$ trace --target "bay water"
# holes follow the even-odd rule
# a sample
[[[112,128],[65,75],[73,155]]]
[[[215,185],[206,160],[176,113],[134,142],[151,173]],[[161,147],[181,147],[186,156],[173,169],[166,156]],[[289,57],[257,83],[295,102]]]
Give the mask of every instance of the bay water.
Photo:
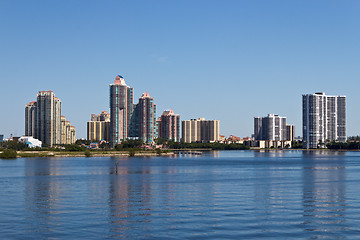
[[[224,151],[206,152],[201,155],[179,155],[167,157],[131,157],[51,158],[21,158],[14,160],[0,160],[0,239],[360,239],[360,152],[314,151]]]

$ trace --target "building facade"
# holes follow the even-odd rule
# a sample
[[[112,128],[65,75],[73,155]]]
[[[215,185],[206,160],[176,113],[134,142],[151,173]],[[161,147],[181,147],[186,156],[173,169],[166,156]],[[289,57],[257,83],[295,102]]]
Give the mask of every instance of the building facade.
[[[219,140],[220,132],[220,121],[218,120],[206,120],[203,118],[200,118],[196,119],[186,120],[182,121],[182,141],[186,143],[197,142],[214,142]]]
[[[55,96],[55,94],[51,91],[40,91],[37,95],[37,102],[31,102],[25,105],[25,136],[31,136],[38,140],[42,141],[43,145],[51,147],[58,144],[65,144],[63,136],[63,126],[61,112],[61,100]],[[76,128],[72,127],[73,131],[73,137],[75,140],[75,129]]]
[[[91,121],[87,122],[87,138],[88,140],[94,142],[98,142],[102,140],[109,141],[110,141],[110,115],[107,111],[103,111],[102,113],[98,115],[92,114],[91,117]]]
[[[114,83],[110,85],[110,140],[112,147],[124,140],[128,138],[128,135],[130,123],[133,112],[133,89],[126,85],[124,78],[118,74],[115,79]]]
[[[148,92],[145,92],[139,99],[139,101],[136,107],[137,115],[136,119],[133,120],[138,122],[137,126],[138,134],[137,134],[139,139],[141,139],[145,142],[153,142],[153,141],[156,137],[156,104],[154,104],[154,99],[150,96]]]
[[[25,105],[25,136],[35,136],[36,134],[36,127],[37,123],[36,122],[37,118],[37,114],[36,109],[37,111],[37,107],[36,100]]]
[[[175,114],[172,109],[170,110],[165,110],[161,116],[158,122],[157,129],[158,127],[158,137],[163,139],[175,141],[173,142],[179,142],[180,140],[180,116],[179,114]]]
[[[286,124],[286,133],[287,135],[286,140],[291,141],[295,141],[295,125],[292,125]]]
[[[254,136],[255,140],[273,140],[280,141],[287,140],[287,138],[286,117],[282,117],[278,115],[272,114],[268,114],[268,116],[266,117],[255,117],[254,120]]]
[[[346,96],[335,96],[325,95],[325,93],[319,92],[321,93],[309,94],[305,94],[302,96],[303,114],[303,147],[308,149],[311,148],[315,148],[324,147],[327,142],[335,141],[346,142]]]
[[[70,121],[67,121],[65,116],[61,116],[61,144],[73,144],[76,142],[76,138],[75,127],[71,125]]]

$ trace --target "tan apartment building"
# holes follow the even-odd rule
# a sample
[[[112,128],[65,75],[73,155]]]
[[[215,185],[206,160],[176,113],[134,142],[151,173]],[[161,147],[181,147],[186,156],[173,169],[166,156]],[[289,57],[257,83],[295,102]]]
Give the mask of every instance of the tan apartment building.
[[[182,141],[186,143],[197,142],[212,142],[219,141],[220,133],[220,121],[218,120],[206,120],[203,118],[200,118],[196,119],[186,120],[182,121]]]
[[[75,127],[71,125],[70,121],[67,121],[65,116],[61,116],[61,144],[73,144],[76,142],[76,138]]]
[[[110,115],[107,111],[103,111],[102,113],[98,115],[92,114],[91,117],[91,121],[87,122],[87,139],[90,141],[97,142],[102,140],[109,141],[110,141]]]

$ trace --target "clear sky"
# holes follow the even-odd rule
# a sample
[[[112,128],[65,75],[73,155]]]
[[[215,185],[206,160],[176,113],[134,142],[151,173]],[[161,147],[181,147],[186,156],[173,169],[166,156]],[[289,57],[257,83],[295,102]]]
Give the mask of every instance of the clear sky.
[[[156,100],[158,117],[165,109],[171,108],[180,115],[182,120],[201,117],[220,120],[220,132],[225,135],[250,136],[253,131],[253,117],[273,113],[288,117],[286,122],[296,125],[296,134],[301,135],[302,114],[301,94],[321,91],[327,94],[347,96],[347,135],[360,135],[360,91],[360,1],[343,1],[319,0],[315,1],[223,0],[214,1],[210,0],[94,1],[67,0],[57,1],[34,1],[0,0],[0,113],[0,133],[7,137],[11,133],[17,136],[24,134],[24,104],[35,100],[39,90],[53,90],[62,101],[62,113],[77,128],[77,138],[86,137],[86,123],[90,118],[91,113],[98,113],[109,108],[109,85],[118,73],[122,75],[128,85],[134,88],[135,103],[145,90]]]

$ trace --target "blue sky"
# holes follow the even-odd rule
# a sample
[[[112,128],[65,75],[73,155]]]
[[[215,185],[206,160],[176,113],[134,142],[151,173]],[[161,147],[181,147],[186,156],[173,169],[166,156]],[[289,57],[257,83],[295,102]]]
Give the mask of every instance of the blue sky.
[[[24,104],[36,100],[36,93],[41,90],[53,90],[62,101],[62,112],[77,129],[77,138],[86,137],[86,123],[92,113],[98,113],[109,108],[109,86],[117,74],[124,76],[126,83],[134,88],[136,102],[143,92],[148,91],[157,104],[158,117],[165,109],[171,108],[184,119],[203,117],[221,120],[221,135],[251,136],[253,129],[253,117],[273,113],[288,117],[286,122],[296,125],[296,134],[301,136],[301,94],[321,91],[333,95],[347,95],[347,135],[360,135],[359,88],[360,64],[360,1],[255,1],[226,0],[158,1],[34,1],[1,0],[0,5],[0,97],[0,133],[7,137],[11,132],[17,136],[24,134]]]

